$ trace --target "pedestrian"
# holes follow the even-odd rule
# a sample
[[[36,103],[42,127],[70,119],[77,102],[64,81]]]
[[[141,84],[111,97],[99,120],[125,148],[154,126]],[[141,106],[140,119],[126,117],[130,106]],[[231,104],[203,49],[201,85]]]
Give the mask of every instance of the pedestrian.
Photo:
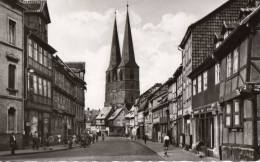
[[[14,134],[13,132],[10,136],[9,143],[10,141],[11,153],[13,156],[15,154],[16,144],[16,139]]]
[[[96,142],[98,142],[98,134],[96,134]]]
[[[168,157],[168,153],[167,153],[169,145],[169,141],[170,139],[167,133],[164,137],[164,154],[167,158]]]
[[[102,141],[104,141],[105,137],[104,138],[104,133],[102,133]]]
[[[147,138],[146,133],[143,138],[145,144],[146,144]]]
[[[37,147],[37,139],[38,135],[36,130],[32,135],[33,137],[33,149],[36,149]]]

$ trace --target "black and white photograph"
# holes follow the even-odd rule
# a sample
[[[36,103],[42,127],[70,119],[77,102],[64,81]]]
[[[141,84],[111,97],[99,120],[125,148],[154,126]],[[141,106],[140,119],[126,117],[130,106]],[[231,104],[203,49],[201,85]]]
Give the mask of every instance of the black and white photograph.
[[[260,0],[0,0],[0,161],[256,161],[260,160]]]

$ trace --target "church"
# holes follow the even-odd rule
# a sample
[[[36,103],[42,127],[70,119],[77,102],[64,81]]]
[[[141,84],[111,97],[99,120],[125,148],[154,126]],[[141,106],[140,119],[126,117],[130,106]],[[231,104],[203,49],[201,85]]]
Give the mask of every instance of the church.
[[[127,7],[126,20],[125,27],[123,45],[122,52],[121,56],[118,34],[116,16],[114,23],[111,48],[109,65],[106,71],[105,100],[104,106],[96,120],[100,130],[103,131],[109,132],[110,135],[123,135],[125,130],[124,117],[128,110],[130,110],[136,99],[140,95],[139,72],[139,67],[136,62],[132,37],[130,21],[128,9],[128,4]]]

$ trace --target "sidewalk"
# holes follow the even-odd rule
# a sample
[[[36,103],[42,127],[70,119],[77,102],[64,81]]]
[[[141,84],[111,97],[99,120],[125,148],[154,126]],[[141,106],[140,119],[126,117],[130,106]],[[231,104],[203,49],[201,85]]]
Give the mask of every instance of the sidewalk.
[[[205,157],[201,158],[199,157],[195,154],[178,147],[174,147],[173,145],[170,145],[168,152],[168,157],[164,156],[163,145],[162,143],[156,142],[147,141],[146,145],[145,143],[144,145],[144,141],[139,139],[139,140],[134,141],[149,148],[155,152],[162,158],[166,161],[218,161],[220,160],[212,157]]]
[[[53,146],[45,147],[41,147],[37,150],[33,150],[32,148],[19,150],[15,150],[15,155],[18,155],[33,154],[47,152],[51,152],[63,150],[69,150],[68,145],[57,145]],[[11,151],[0,151],[0,157],[3,156],[11,156]],[[74,144],[72,147],[72,148],[79,147],[79,145],[78,144]]]

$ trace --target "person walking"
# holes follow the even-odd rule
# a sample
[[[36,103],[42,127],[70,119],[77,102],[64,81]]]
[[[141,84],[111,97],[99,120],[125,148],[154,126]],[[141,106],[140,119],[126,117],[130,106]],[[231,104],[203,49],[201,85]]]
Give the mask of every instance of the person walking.
[[[164,154],[167,158],[168,157],[168,153],[167,153],[169,145],[169,141],[170,139],[167,133],[164,137]]]
[[[104,138],[104,133],[102,133],[102,141],[104,141],[105,137]]]
[[[147,135],[145,134],[143,138],[145,145],[147,141]]]
[[[11,154],[14,155],[15,153],[16,143],[16,139],[14,134],[13,132],[10,136],[9,142],[10,140]]]

